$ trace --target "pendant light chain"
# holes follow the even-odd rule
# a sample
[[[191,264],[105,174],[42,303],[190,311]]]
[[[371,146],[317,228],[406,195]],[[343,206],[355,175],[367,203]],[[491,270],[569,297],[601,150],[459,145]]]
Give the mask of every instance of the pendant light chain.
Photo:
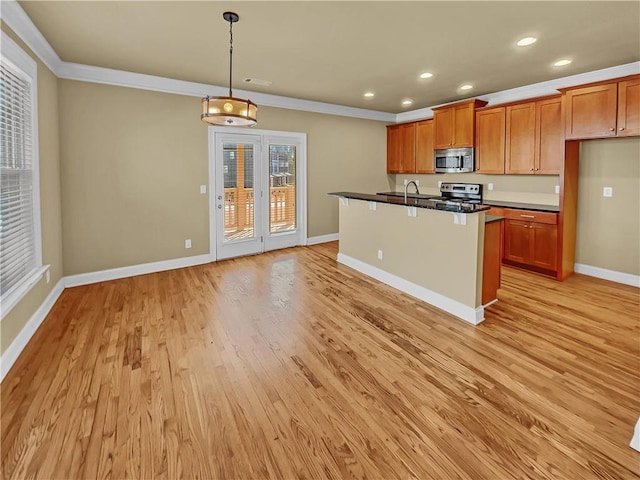
[[[233,52],[233,30],[232,32],[233,22],[231,21],[229,22],[230,30],[229,29],[230,36],[230,40],[229,61],[230,65],[229,70],[229,97],[233,97],[232,92],[232,78],[233,64],[232,60]]]

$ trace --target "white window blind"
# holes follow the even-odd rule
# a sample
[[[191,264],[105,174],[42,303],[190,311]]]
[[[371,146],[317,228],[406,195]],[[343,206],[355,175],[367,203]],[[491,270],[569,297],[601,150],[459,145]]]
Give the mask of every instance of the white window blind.
[[[34,224],[34,146],[32,118],[32,79],[3,56],[0,61],[0,294],[2,300],[22,282],[30,277],[39,266]]]

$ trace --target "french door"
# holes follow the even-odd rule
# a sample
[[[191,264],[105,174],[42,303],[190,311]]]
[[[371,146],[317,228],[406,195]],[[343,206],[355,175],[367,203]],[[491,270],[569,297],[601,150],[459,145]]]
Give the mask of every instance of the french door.
[[[211,128],[213,137],[209,144],[213,151],[212,172],[212,217],[211,248],[218,260],[303,244],[306,237],[305,178],[306,154],[304,134],[263,134],[229,133]]]

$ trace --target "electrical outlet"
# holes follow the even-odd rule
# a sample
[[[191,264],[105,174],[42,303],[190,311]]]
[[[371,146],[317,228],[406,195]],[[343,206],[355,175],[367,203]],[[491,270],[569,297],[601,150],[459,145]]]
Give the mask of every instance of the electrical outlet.
[[[207,190],[207,186],[205,185],[200,185],[200,193],[202,194],[206,194]]]
[[[407,185],[409,181],[408,179],[404,179],[403,184],[404,186],[408,186]]]
[[[612,197],[613,195],[613,191],[612,187],[604,187],[603,190],[603,196],[606,197]]]
[[[415,180],[416,185],[419,186],[420,185],[420,181],[419,180]]]
[[[438,188],[440,188],[443,182],[442,181],[438,181]]]
[[[186,239],[185,242],[185,248],[188,249],[192,248],[192,244],[191,239]]]
[[[488,185],[487,186],[489,191],[492,191],[494,188],[494,184],[492,183],[488,183]]]
[[[50,283],[50,272],[48,269],[46,272],[46,282],[47,284]]]
[[[560,185],[555,185],[555,194],[559,194],[560,192]]]
[[[379,249],[377,254],[377,258],[380,260],[384,259],[383,258],[383,251]]]

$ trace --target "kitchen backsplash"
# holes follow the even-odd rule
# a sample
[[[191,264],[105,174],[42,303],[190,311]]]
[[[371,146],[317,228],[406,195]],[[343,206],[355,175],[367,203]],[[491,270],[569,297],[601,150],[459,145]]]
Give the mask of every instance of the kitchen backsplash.
[[[439,194],[438,182],[482,183],[483,187],[483,198],[491,200],[551,205],[559,205],[559,195],[555,193],[556,186],[560,184],[559,175],[485,175],[472,173],[466,174],[405,174],[388,175],[390,188],[395,191],[403,191],[405,179],[419,181],[420,194]],[[489,184],[493,184],[493,190],[489,190]]]

